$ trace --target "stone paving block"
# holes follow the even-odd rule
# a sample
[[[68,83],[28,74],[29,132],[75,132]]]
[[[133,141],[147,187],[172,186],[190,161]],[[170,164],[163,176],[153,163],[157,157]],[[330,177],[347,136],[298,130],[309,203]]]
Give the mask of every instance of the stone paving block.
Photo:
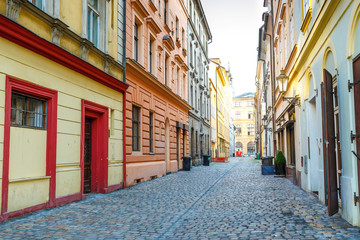
[[[333,217],[328,217],[326,207],[319,202],[316,197],[303,191],[286,179],[261,175],[260,164],[249,158],[232,158],[228,164],[218,163],[212,163],[210,167],[201,166],[192,168],[190,172],[180,172],[139,184],[126,189],[107,194],[89,194],[85,200],[48,210],[44,210],[13,219],[0,225],[0,239],[159,239],[360,239],[359,228],[351,226],[337,214]]]

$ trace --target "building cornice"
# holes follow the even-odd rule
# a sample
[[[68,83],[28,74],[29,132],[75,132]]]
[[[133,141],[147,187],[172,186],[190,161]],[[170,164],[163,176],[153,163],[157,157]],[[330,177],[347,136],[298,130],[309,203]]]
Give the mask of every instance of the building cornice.
[[[132,74],[140,78],[143,82],[152,87],[172,100],[176,105],[180,105],[181,107],[187,111],[191,110],[192,108],[187,102],[178,95],[173,92],[169,87],[159,82],[157,78],[148,72],[140,65],[134,60],[129,58],[127,58],[126,65],[127,72]]]
[[[9,19],[3,15],[0,15],[0,36],[14,43],[53,61],[72,70],[92,79],[110,88],[120,92],[125,92],[129,88],[127,84],[117,79],[94,66],[60,47],[40,37],[17,23]]]

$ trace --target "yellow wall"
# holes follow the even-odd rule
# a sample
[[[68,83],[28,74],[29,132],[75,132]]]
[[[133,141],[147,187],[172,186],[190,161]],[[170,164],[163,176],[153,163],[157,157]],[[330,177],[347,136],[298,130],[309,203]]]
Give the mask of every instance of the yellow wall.
[[[81,119],[81,100],[85,99],[106,106],[112,109],[114,114],[108,114],[114,118],[114,128],[113,132],[110,136],[109,149],[109,185],[118,184],[122,181],[122,109],[122,101],[123,95],[75,72],[57,64],[51,61],[4,39],[0,38],[0,87],[0,107],[3,109],[0,112],[0,139],[1,143],[0,148],[2,152],[3,132],[3,115],[4,97],[5,75],[9,75],[27,81],[58,91],[57,149],[56,184],[56,197],[64,196],[75,193],[80,192],[80,141]],[[20,209],[29,205],[31,206],[48,200],[43,196],[48,196],[48,179],[44,179],[33,182],[10,183],[9,190],[9,202],[14,201],[10,210]],[[30,192],[34,192],[37,197],[30,201],[29,197]],[[24,177],[20,173],[18,177]]]
[[[8,212],[10,212],[22,209],[40,204],[45,203],[49,200],[49,178],[45,178],[43,179],[39,179],[35,181],[18,181],[14,182],[10,181],[9,183],[8,202]]]
[[[10,127],[10,147],[9,160],[9,180],[17,179],[22,178],[28,178],[35,177],[46,176],[46,130],[36,130],[28,128],[14,127]]]
[[[4,116],[5,96],[5,80],[6,76],[0,72],[0,180],[2,184],[3,164],[3,152],[4,134]],[[1,189],[0,193],[2,193],[2,185],[1,183],[0,185],[0,189]],[[0,198],[0,203],[1,205],[2,198]]]

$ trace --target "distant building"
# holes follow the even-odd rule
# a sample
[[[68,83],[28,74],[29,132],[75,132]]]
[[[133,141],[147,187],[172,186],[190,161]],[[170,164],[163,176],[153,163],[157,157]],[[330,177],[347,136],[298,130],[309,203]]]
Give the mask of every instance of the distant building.
[[[227,161],[230,154],[230,101],[229,96],[231,93],[231,84],[229,78],[229,73],[221,64],[220,58],[210,59],[210,64],[209,77],[211,85],[210,87],[211,103],[211,123],[212,129],[211,133],[212,147],[212,161],[221,161],[219,162]]]
[[[232,98],[232,112],[233,122],[236,128],[235,135],[235,150],[238,155],[240,151],[244,156],[244,154],[251,155],[255,153],[255,123],[254,110],[255,112],[254,103],[254,93],[245,93]]]

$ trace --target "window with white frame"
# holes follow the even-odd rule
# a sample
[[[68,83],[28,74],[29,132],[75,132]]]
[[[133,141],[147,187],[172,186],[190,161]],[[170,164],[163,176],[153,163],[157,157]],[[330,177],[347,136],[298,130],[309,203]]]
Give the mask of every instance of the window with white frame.
[[[240,112],[236,112],[235,117],[236,120],[240,120],[241,116],[241,113]]]
[[[27,0],[37,7],[42,10],[45,10],[45,0]]]
[[[88,5],[87,14],[88,12],[87,19],[87,36],[88,40],[92,42],[96,47],[99,47],[99,35],[100,21],[99,4],[98,0],[88,0]]]

